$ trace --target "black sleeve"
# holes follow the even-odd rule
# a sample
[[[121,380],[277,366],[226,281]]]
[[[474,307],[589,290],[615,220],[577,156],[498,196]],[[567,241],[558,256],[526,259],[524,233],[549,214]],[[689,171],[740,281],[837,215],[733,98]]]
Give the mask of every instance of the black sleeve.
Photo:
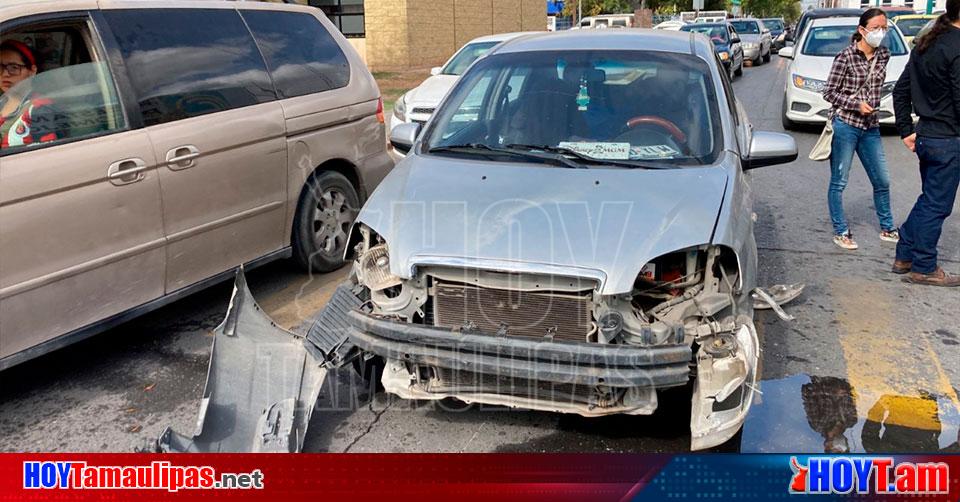
[[[896,84],[893,93],[894,108],[897,128],[899,133],[902,138],[909,136],[915,132],[912,115],[913,110],[911,88],[911,74],[913,62],[913,57],[912,55]]]

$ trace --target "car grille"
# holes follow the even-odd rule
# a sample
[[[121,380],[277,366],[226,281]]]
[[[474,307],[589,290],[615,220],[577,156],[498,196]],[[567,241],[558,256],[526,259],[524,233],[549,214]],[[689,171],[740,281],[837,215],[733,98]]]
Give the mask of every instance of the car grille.
[[[463,284],[438,281],[435,285],[435,294],[433,301],[435,325],[450,328],[474,327],[482,333],[535,338],[542,338],[552,333],[555,340],[585,342],[592,328],[591,311],[592,304],[589,292],[576,293],[530,292],[477,287]]]
[[[424,114],[428,115],[432,114],[435,110],[435,108],[418,107],[414,107],[411,111],[412,114]]]

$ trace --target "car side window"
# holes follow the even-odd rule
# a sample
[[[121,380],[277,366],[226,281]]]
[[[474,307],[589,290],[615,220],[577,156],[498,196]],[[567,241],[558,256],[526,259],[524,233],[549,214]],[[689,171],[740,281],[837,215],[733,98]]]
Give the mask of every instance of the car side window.
[[[93,39],[84,20],[58,26],[45,23],[36,27],[22,26],[4,30],[0,41],[3,83],[0,87],[0,152],[4,155],[101,135],[125,129],[127,122],[107,63],[98,57],[98,50],[90,45]]]
[[[250,10],[241,12],[266,60],[266,62],[280,98],[289,98],[343,87],[348,84],[350,76],[350,65],[343,51],[320,21],[312,15],[305,13]]]
[[[138,100],[145,125],[149,126],[276,100],[276,94],[259,51],[238,13],[230,9],[166,9],[138,9],[104,10],[103,14],[115,36]]]

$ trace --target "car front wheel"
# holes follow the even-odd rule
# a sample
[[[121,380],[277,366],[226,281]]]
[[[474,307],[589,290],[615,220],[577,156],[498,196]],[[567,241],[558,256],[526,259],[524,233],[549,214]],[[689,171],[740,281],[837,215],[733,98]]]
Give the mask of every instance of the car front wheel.
[[[742,57],[739,65],[738,65],[736,70],[735,71],[735,75],[738,76],[742,76],[743,72],[743,61]]]
[[[788,105],[787,100],[785,95],[782,105],[782,111],[781,116],[783,129],[787,131],[797,130],[797,125],[794,121],[790,120],[787,116],[787,107]]]
[[[356,190],[347,178],[338,172],[326,171],[311,176],[308,180],[305,192],[301,197],[294,220],[293,239],[293,252],[295,260],[304,268],[313,272],[329,272],[342,266],[344,262],[343,258],[348,238],[348,233],[359,207],[359,198]]]

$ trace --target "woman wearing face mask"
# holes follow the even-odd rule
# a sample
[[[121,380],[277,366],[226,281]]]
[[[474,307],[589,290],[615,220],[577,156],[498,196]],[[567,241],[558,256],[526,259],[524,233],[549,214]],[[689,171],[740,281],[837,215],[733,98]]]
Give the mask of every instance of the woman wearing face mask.
[[[37,66],[35,57],[31,49],[20,41],[8,40],[0,43],[0,148],[22,146],[55,140],[57,136],[53,127],[54,120],[50,108],[51,101],[38,96],[30,90],[30,79],[37,74]]]
[[[858,154],[873,187],[874,203],[880,226],[879,238],[883,241],[896,242],[900,239],[890,208],[889,177],[879,129],[879,118],[876,112],[880,105],[881,89],[886,77],[886,67],[890,57],[889,49],[881,45],[887,33],[888,21],[883,10],[872,8],[862,14],[851,44],[836,56],[823,95],[824,99],[832,104],[831,114],[834,131],[831,150],[831,177],[828,194],[828,204],[834,232],[833,243],[844,249],[853,250],[859,247],[852,237],[843,210],[842,195],[848,181],[854,153]]]

